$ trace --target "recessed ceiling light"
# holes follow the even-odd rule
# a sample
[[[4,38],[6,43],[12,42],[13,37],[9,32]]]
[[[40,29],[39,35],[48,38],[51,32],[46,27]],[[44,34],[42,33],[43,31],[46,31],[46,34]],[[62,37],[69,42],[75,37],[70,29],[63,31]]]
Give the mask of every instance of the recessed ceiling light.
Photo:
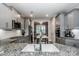
[[[33,17],[33,14],[30,14],[30,17]]]
[[[30,12],[30,17],[33,17],[33,11]]]
[[[48,17],[48,14],[44,15],[47,17]]]
[[[18,13],[17,17],[20,18],[20,15]]]

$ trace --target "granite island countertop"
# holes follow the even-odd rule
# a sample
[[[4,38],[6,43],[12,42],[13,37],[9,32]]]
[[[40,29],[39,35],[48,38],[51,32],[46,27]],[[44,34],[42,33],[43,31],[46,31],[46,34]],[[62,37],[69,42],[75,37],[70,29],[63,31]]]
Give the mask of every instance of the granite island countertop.
[[[5,46],[0,46],[1,47],[0,50],[2,49],[3,53],[0,53],[1,56],[79,56],[79,48],[77,48],[70,46],[60,44],[56,43],[53,44],[61,51],[57,53],[50,52],[46,52],[39,54],[40,53],[35,53],[29,52],[31,53],[27,52],[23,53],[25,52],[21,52],[21,50],[28,44],[26,43],[10,43],[12,44],[3,45]]]

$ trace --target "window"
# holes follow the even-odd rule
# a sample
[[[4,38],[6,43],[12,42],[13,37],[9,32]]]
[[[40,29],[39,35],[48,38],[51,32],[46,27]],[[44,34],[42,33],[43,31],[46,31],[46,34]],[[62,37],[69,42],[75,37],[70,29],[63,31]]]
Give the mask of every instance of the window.
[[[45,25],[36,25],[36,33],[39,33],[37,34],[41,33],[45,34],[46,33],[45,28],[46,30]]]

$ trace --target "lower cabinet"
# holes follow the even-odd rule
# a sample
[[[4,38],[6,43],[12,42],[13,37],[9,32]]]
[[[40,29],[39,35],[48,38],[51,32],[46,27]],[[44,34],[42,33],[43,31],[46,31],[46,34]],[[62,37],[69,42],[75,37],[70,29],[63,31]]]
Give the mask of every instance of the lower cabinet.
[[[57,38],[56,40],[56,44],[57,43],[65,45],[71,46],[79,48],[79,40],[78,39],[68,38]]]
[[[63,44],[65,44],[65,40],[61,38],[56,38],[56,43]]]
[[[77,47],[79,48],[79,40],[73,39],[74,40],[70,39],[66,39],[65,41],[65,45],[67,45]]]

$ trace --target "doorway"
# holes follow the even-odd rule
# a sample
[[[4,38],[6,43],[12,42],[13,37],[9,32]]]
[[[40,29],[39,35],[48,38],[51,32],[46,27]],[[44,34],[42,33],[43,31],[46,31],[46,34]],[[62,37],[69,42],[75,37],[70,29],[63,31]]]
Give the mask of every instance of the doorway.
[[[38,22],[34,22],[34,41],[37,45],[38,43],[39,45],[41,36],[42,38],[41,42],[46,44],[47,42],[48,44],[48,22],[41,22],[43,23]]]

